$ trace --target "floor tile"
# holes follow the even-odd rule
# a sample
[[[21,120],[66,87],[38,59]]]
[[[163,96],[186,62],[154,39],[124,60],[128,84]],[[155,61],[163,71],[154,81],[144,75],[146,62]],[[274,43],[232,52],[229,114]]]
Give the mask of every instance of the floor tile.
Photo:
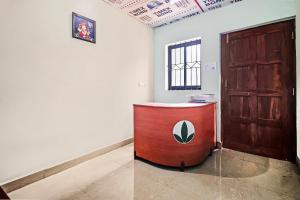
[[[196,199],[212,200],[243,199],[248,200],[270,199],[274,200],[285,199],[300,199],[300,179],[299,170],[291,163],[244,153],[227,149],[217,150],[201,164],[195,167],[187,168],[185,172],[181,172],[176,168],[163,167],[144,161],[133,159],[133,145],[131,144],[93,159],[67,170],[34,183],[9,194],[12,199],[50,199],[71,200],[92,199],[99,200],[171,200],[178,199],[183,200],[187,199],[191,200]]]

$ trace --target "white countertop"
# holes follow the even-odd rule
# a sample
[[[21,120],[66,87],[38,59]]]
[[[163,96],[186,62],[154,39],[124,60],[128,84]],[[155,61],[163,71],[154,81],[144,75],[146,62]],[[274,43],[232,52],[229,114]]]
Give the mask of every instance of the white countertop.
[[[179,108],[196,107],[200,107],[205,106],[211,104],[215,104],[215,102],[203,103],[161,103],[151,102],[149,103],[144,103],[138,104],[134,104],[134,106],[140,106],[157,107],[168,107]]]

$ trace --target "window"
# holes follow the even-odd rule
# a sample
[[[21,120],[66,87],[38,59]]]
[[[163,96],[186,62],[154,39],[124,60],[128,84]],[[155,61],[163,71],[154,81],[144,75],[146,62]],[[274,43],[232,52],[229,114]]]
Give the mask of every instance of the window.
[[[167,46],[167,66],[168,90],[201,90],[201,69],[200,54],[201,38],[196,39]]]

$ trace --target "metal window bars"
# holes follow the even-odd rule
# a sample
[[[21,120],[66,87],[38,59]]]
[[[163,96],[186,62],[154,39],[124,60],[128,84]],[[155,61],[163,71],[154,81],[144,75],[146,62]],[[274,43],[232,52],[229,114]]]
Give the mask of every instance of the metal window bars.
[[[168,90],[197,90],[201,89],[201,58],[200,60],[201,52],[200,54],[201,38],[196,40],[190,41],[177,44],[168,46]]]

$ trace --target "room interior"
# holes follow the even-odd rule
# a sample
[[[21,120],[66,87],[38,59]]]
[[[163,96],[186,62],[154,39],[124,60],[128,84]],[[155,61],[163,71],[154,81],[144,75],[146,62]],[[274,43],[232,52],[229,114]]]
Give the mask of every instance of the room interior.
[[[0,199],[215,199],[300,199],[300,100],[300,69],[300,41],[300,1],[295,0],[94,0],[0,0],[0,14],[3,23],[0,38]]]

